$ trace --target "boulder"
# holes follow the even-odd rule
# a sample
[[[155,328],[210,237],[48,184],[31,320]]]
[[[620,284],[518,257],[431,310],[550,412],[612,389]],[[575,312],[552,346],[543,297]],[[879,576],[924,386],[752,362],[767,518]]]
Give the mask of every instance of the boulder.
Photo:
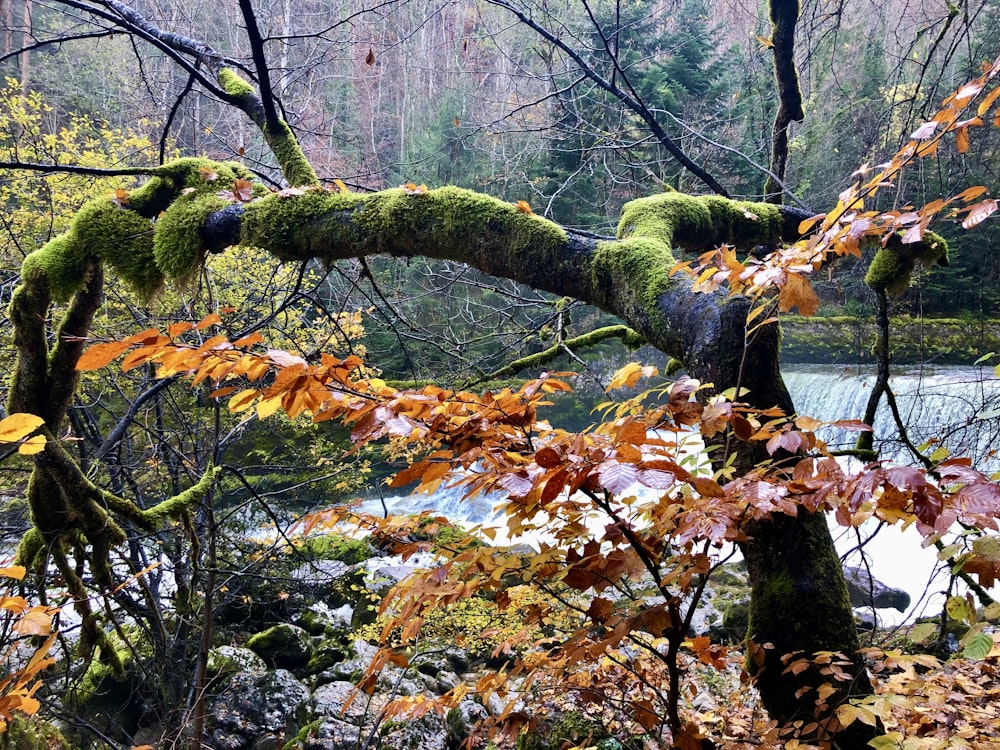
[[[235,674],[209,699],[206,727],[211,746],[217,750],[262,750],[261,742],[268,742],[271,737],[276,744],[280,739],[294,736],[303,724],[309,693],[308,689],[287,670],[278,669],[271,671],[242,671]]]
[[[848,586],[852,607],[893,608],[904,613],[910,605],[910,596],[906,591],[889,587],[871,576],[870,572],[866,568],[845,566],[844,571]]]
[[[295,669],[308,663],[313,651],[311,636],[302,628],[286,623],[280,623],[252,636],[247,641],[246,646],[273,667],[284,669]]]

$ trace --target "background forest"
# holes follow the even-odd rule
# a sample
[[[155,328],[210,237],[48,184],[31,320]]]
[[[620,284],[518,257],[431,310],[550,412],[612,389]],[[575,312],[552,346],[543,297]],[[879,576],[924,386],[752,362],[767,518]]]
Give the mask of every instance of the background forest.
[[[629,200],[667,192],[710,194],[713,188],[681,161],[698,164],[735,199],[780,201],[809,216],[835,205],[862,165],[879,165],[895,155],[949,95],[1000,55],[1000,1],[804,0],[794,38],[804,118],[789,125],[785,166],[778,170],[772,153],[778,109],[768,6],[739,0],[563,0],[515,3],[498,0],[278,0],[253,3],[261,44],[251,49],[245,21],[250,2],[214,4],[169,0],[129,5],[153,26],[208,45],[245,76],[266,85],[324,186],[357,193],[454,185],[492,195],[589,237],[611,237]],[[290,619],[288,555],[354,561],[374,551],[341,537],[303,543],[289,527],[296,517],[323,529],[340,519],[321,510],[360,497],[379,500],[387,474],[420,461],[424,450],[399,439],[349,452],[349,431],[332,421],[309,424],[269,407],[238,411],[220,408],[207,379],[192,389],[177,376],[159,378],[152,361],[84,373],[68,414],[67,444],[87,479],[148,509],[226,466],[204,506],[171,531],[129,528],[129,541],[115,552],[116,575],[137,580],[94,602],[105,614],[128,679],[105,661],[60,673],[62,702],[49,702],[74,746],[132,747],[142,729],[187,726],[185,738],[223,748],[220,731],[204,727],[208,648],[276,621]],[[260,249],[209,257],[204,267],[144,303],[111,271],[89,338],[113,343],[141,331],[206,319],[189,337],[218,323],[231,341],[259,333],[268,345],[314,366],[325,352],[362,357],[385,382],[496,390],[545,369],[578,371],[574,394],[552,394],[561,427],[584,429],[609,384],[635,386],[639,376],[612,375],[628,359],[654,360],[666,371],[667,359],[620,328],[618,318],[573,298],[549,294],[454,261],[384,255],[286,265]],[[145,169],[187,155],[242,163],[260,183],[280,190],[286,183],[261,130],[204,83],[199,64],[179,64],[176,49],[117,28],[114,2],[0,0],[0,299],[5,317],[27,256],[70,228],[77,211],[93,196],[111,195],[125,208]],[[946,220],[933,225],[950,245],[950,265],[916,272],[909,288],[889,301],[897,336],[920,340],[898,358],[969,364],[1000,348],[1000,267],[996,220],[982,220],[968,230]],[[796,335],[795,318],[786,320],[786,361],[872,362],[875,334],[846,352],[818,345],[817,325],[856,331],[876,318],[877,296],[863,281],[875,249],[858,258],[839,258],[812,280],[821,304],[816,318]],[[949,148],[908,168],[872,208],[903,211],[975,185],[995,186],[1000,165],[1000,127],[974,128],[971,149]],[[13,449],[0,453],[5,558],[31,523],[24,499],[32,464]],[[449,545],[448,554],[467,553],[462,535],[435,516],[373,527],[383,553],[399,542]],[[634,746],[653,742],[654,713],[672,729],[675,747],[699,737],[678,732],[676,684],[663,704],[630,714]],[[0,323],[0,392],[5,398],[17,351],[10,318]],[[951,620],[985,631],[987,616],[951,595]],[[704,642],[693,649],[692,672],[725,659]],[[920,639],[942,645],[948,638],[946,615]],[[971,534],[941,552],[945,561],[972,549]],[[350,627],[374,627],[375,609],[368,605]],[[237,180],[231,189],[239,202],[256,189]],[[266,50],[270,81],[259,77],[258,49]],[[36,733],[23,748],[58,745]],[[87,630],[66,613],[63,631]],[[947,348],[923,340],[946,330]],[[374,734],[354,740],[356,748],[381,741]],[[469,730],[448,730],[450,748]],[[564,740],[584,747],[589,736],[578,733]]]

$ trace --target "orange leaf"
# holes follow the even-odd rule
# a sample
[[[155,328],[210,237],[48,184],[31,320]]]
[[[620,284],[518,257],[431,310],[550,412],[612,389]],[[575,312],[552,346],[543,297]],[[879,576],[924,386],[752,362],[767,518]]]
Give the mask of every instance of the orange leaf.
[[[809,316],[815,314],[819,307],[820,301],[810,283],[801,275],[789,272],[779,294],[779,309],[784,312],[790,311],[793,307],[797,307],[802,315]]]
[[[525,214],[529,215],[534,214],[530,206],[526,201],[522,200],[518,200],[515,205],[518,211]]]
[[[167,328],[167,335],[171,338],[175,338],[181,334],[186,332],[195,327],[193,322],[188,321],[182,321],[169,325]]]
[[[16,632],[23,635],[47,635],[51,633],[52,629],[52,619],[53,611],[47,607],[37,606],[27,611],[15,623],[13,627]]]
[[[132,344],[124,341],[115,341],[96,344],[88,348],[81,356],[76,365],[76,371],[92,371],[105,367],[123,352],[130,348]]]
[[[13,565],[15,566],[4,567],[0,567],[0,577],[5,577],[20,581],[26,573],[26,567],[19,565]]]

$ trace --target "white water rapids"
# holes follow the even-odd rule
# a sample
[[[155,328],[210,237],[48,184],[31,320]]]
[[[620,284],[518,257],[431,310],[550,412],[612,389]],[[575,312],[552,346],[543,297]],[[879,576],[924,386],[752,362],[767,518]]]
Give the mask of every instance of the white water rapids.
[[[991,368],[946,367],[903,370],[890,381],[912,442],[917,445],[931,440],[931,450],[945,446],[953,456],[968,455],[979,470],[988,471],[1000,469],[994,448],[1000,448],[998,429],[1000,410],[1000,381],[993,377]],[[915,531],[869,524],[855,531],[832,525],[838,548],[849,565],[862,565],[861,554],[853,549],[874,533],[864,548],[872,574],[888,586],[904,589],[912,596],[911,609],[905,614],[883,609],[878,612],[882,624],[893,624],[940,611],[948,576],[946,567],[937,560],[935,548],[921,548],[921,538]],[[862,418],[875,374],[842,367],[807,365],[786,368],[783,374],[799,413],[825,421]],[[495,518],[494,507],[502,498],[488,495],[463,501],[464,488],[442,489],[431,495],[394,495],[366,500],[362,510],[375,514],[415,513],[427,510],[437,512],[453,521],[469,525],[502,526],[502,519]],[[897,439],[893,419],[886,404],[881,405],[875,423],[876,445],[883,460],[896,463],[914,463]],[[857,434],[827,430],[823,436],[832,446],[851,447]],[[532,538],[522,538],[515,541],[532,543]],[[639,493],[655,492],[640,488]],[[498,539],[506,536],[501,529]]]

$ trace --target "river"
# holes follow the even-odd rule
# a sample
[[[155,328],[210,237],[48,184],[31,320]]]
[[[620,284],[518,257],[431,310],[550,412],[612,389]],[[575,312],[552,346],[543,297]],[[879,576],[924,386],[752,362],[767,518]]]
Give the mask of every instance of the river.
[[[931,450],[945,448],[955,456],[964,455],[973,458],[974,465],[987,472],[1000,469],[997,456],[1000,407],[1000,382],[993,375],[992,368],[954,367],[901,368],[890,383],[913,444],[931,441]],[[937,560],[935,548],[922,548],[920,535],[912,528],[906,530],[869,523],[860,529],[847,529],[831,524],[838,546],[848,565],[862,565],[861,546],[874,576],[888,586],[906,590],[911,596],[911,609],[903,615],[891,610],[878,611],[883,624],[895,624],[940,611],[948,576],[946,567]],[[841,366],[795,365],[782,370],[798,412],[825,421],[861,418],[874,381],[874,373]],[[463,501],[461,489],[442,489],[432,495],[388,495],[367,500],[363,509],[372,513],[414,513],[426,510],[438,512],[454,521],[469,524],[490,523],[499,496],[483,496]],[[883,403],[875,421],[876,444],[884,461],[913,464],[912,458],[898,440],[891,413]],[[857,434],[827,429],[824,437],[833,446],[849,448]]]

